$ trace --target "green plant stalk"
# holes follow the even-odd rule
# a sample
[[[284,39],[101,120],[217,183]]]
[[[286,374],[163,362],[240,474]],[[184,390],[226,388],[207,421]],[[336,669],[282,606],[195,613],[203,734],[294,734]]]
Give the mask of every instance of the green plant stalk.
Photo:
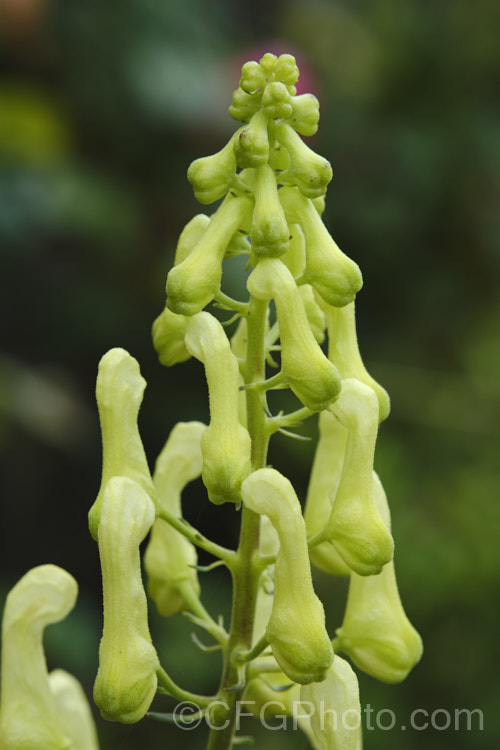
[[[214,727],[210,732],[207,750],[230,750],[232,746],[237,716],[238,705],[244,690],[248,665],[241,665],[237,658],[238,652],[250,650],[251,646],[257,592],[261,567],[259,563],[259,516],[243,505],[240,532],[240,538],[236,558],[231,567],[233,582],[233,600],[231,624],[228,643],[224,656],[224,667],[218,698],[227,705],[227,711],[221,711],[220,720],[212,715],[211,723]],[[247,356],[244,370],[245,384],[263,380],[265,376],[265,336],[267,303],[251,297],[248,324]],[[266,465],[269,433],[266,427],[266,417],[263,407],[263,396],[258,389],[248,389],[246,393],[247,411],[247,426],[252,442],[252,472]]]

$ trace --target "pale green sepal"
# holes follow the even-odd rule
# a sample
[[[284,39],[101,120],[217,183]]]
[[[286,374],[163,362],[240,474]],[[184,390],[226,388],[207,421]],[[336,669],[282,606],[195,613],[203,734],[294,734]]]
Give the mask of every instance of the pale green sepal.
[[[93,538],[97,541],[101,501],[104,488],[109,479],[114,476],[126,476],[135,481],[155,500],[156,494],[139,432],[137,421],[146,381],[141,376],[138,362],[125,349],[115,348],[107,352],[100,361],[96,385],[96,395],[102,435],[103,459],[101,485],[98,495],[88,514],[89,528]]]
[[[144,563],[148,578],[148,591],[161,615],[167,617],[189,608],[182,591],[184,585],[190,588],[194,597],[198,597],[200,592],[197,574],[193,566],[197,565],[197,554],[194,545],[162,518],[157,518],[153,525],[149,542],[144,557]],[[202,467],[201,438],[206,426],[200,422],[181,423],[175,425],[164,447],[157,460],[153,478],[158,495],[158,502],[160,509],[165,509],[178,518],[182,517],[181,494],[186,485],[200,475]]]
[[[79,681],[72,675],[61,669],[55,669],[49,675],[49,682],[60,724],[65,734],[71,741],[71,750],[98,750],[99,746],[95,724],[86,695]]]
[[[242,484],[242,499],[247,507],[259,514],[268,516],[278,535],[280,544],[276,558],[273,606],[266,633],[276,660],[283,671],[292,681],[304,684],[324,680],[333,659],[333,651],[325,626],[325,617],[322,604],[313,589],[307,544],[306,531],[300,504],[289,480],[274,469],[266,468],[252,473]]]
[[[323,303],[322,309],[326,315],[329,342],[328,357],[336,365],[342,378],[355,378],[369,386],[375,391],[379,402],[379,422],[383,421],[388,417],[390,410],[390,400],[387,391],[380,385],[373,378],[367,371],[362,360],[359,350],[356,332],[355,311],[355,301],[343,307],[337,308]]]
[[[103,494],[98,539],[103,587],[104,619],[103,633],[99,650],[99,667],[94,687],[94,699],[105,719],[127,723],[137,722],[145,715],[156,692],[157,680],[158,657],[152,643],[148,625],[147,602],[141,576],[140,545],[155,520],[155,506],[146,492],[135,482],[126,477],[114,477],[107,483]]]
[[[304,707],[311,711],[310,726],[312,733],[311,740],[314,750],[361,750],[361,711],[358,681],[356,675],[348,662],[337,655],[330,669],[326,678],[323,682],[302,686],[300,690],[300,699]]]
[[[286,176],[287,181],[296,185],[301,193],[307,198],[313,199],[322,195],[326,190],[328,184],[331,180],[333,175],[330,163],[310,149],[302,140],[296,131],[289,125],[283,122],[277,127],[277,136],[279,141],[288,151],[291,164]]]
[[[269,154],[269,141],[267,128],[268,122],[268,116],[264,110],[259,110],[252,117],[248,125],[242,128],[238,132],[238,137],[232,140],[237,165],[243,169],[260,167],[268,162]]]
[[[341,307],[351,302],[362,286],[362,276],[358,265],[341,251],[330,235],[314,204],[302,195],[297,188],[289,187],[282,187],[278,193],[283,206],[289,223],[300,223],[305,234],[307,259],[306,266],[306,278],[327,303],[337,307]]]
[[[423,651],[421,638],[409,621],[403,608],[398,590],[393,561],[384,566],[379,576],[361,577],[352,572],[347,603],[342,627],[337,630],[338,648],[348,655],[355,665],[368,674],[386,683],[396,683],[402,681],[421,658]],[[390,527],[390,515],[384,488],[374,471],[373,476],[373,492],[381,516]]]
[[[185,346],[185,336],[187,321],[187,317],[183,315],[177,315],[167,308],[166,306],[163,311],[155,320],[153,324],[152,331],[153,344],[158,356],[160,363],[168,367],[188,360],[191,356]]]
[[[202,476],[210,501],[216,504],[227,502],[240,502],[240,484],[250,471],[250,457],[251,443],[249,434],[238,418],[240,376],[237,358],[231,350],[230,344],[222,326],[216,318],[207,312],[202,312],[189,319],[186,337],[186,345],[191,354],[204,364],[209,393],[210,423],[203,434],[201,443],[203,459]]]
[[[333,543],[346,564],[359,575],[369,576],[379,573],[384,565],[392,559],[394,546],[391,534],[381,517],[374,500],[372,477],[374,456],[378,425],[378,399],[372,388],[355,379],[347,379],[342,382],[342,391],[340,397],[329,409],[348,430],[345,454],[341,477],[327,526],[328,537]]]
[[[248,279],[247,286],[250,293],[259,299],[275,298],[282,350],[281,359],[282,371],[291,389],[304,405],[313,411],[320,411],[328,407],[339,394],[341,387],[341,381],[336,369],[322,351],[311,330],[300,292],[288,268],[278,259],[262,259],[254,269]]]
[[[304,234],[299,224],[293,224],[289,226],[290,233],[289,248],[287,252],[281,259],[289,269],[292,275],[296,278],[300,276],[304,273],[306,262],[306,251]]]
[[[175,254],[174,265],[180,264],[191,253],[206,231],[210,222],[210,217],[204,214],[197,214],[185,225],[179,237]]]
[[[299,292],[301,297],[308,322],[315,339],[321,345],[325,338],[326,318],[321,308],[318,304],[315,297],[313,287],[308,284],[304,284],[299,287]]]
[[[235,140],[238,136],[238,130],[227,143],[218,153],[197,159],[191,163],[188,169],[187,177],[192,186],[196,199],[203,204],[211,204],[224,196],[230,187],[234,179],[236,170],[236,160],[233,147]]]
[[[216,295],[220,289],[222,270],[222,261],[226,250],[234,234],[238,229],[247,227],[250,223],[254,203],[250,199],[228,195],[212,217],[206,230],[190,254],[179,264],[173,267],[168,274],[166,283],[167,305],[172,312],[183,315],[191,316],[202,310]]]
[[[24,575],[8,594],[3,615],[2,630],[1,696],[0,709],[0,747],[5,750],[70,750],[72,745],[61,724],[56,705],[50,689],[43,644],[43,634],[46,626],[60,621],[66,617],[73,608],[77,597],[78,587],[73,577],[60,567],[49,564],[33,568]]]
[[[332,501],[337,491],[342,471],[347,437],[347,430],[334,416],[330,411],[326,410],[319,415],[319,436],[310,477],[304,513],[304,517],[308,536],[312,537],[323,530],[329,519],[332,508]],[[329,542],[323,542],[310,550],[310,560],[318,568],[332,575],[345,576],[350,575],[350,570],[338,553],[333,544]]]
[[[285,254],[289,247],[289,231],[283,208],[279,200],[275,175],[269,164],[265,164],[255,170],[255,204],[252,223],[251,238],[252,252],[258,257],[276,257]]]

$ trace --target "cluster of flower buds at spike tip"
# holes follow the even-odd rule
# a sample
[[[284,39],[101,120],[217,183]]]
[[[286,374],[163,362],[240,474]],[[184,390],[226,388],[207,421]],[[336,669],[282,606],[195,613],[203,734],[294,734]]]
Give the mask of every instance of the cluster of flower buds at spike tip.
[[[264,468],[254,472],[242,483],[242,498],[245,505],[257,514],[268,516],[278,535],[280,545],[276,558],[273,607],[265,632],[276,660],[283,671],[294,682],[305,684],[324,680],[333,660],[333,650],[326,630],[324,609],[313,588],[307,544],[306,531],[300,504],[290,481],[274,469]]]
[[[166,287],[168,308],[174,313],[187,316],[191,316],[201,311],[220,291],[223,257],[235,233],[240,229],[249,228],[253,209],[253,201],[246,197],[228,195],[213,215],[205,231],[190,253],[168,273]]]
[[[233,353],[228,339],[222,326],[216,318],[207,312],[201,312],[189,320],[186,337],[186,345],[191,354],[204,364],[209,394],[210,416],[210,424],[204,432],[201,441],[203,461],[202,476],[210,500],[215,504],[230,502],[240,503],[240,485],[251,470],[251,442],[248,430],[239,422],[239,370],[237,358]]]
[[[126,477],[114,477],[107,482],[103,493],[98,538],[103,587],[104,623],[99,652],[99,667],[94,687],[94,699],[105,719],[127,723],[138,722],[148,710],[157,688],[158,657],[151,641],[148,624],[146,595],[142,584],[139,546],[149,531],[155,519],[155,506],[146,492],[135,482]]]
[[[139,484],[154,501],[156,494],[139,432],[137,421],[146,383],[141,375],[138,362],[124,349],[114,348],[107,352],[100,361],[96,386],[96,395],[101,427],[103,451],[103,459],[101,485],[97,498],[89,512],[89,527],[93,538],[97,541],[102,496],[108,480],[115,476],[126,476]]]
[[[160,614],[166,617],[189,608],[189,597],[199,597],[200,589],[196,572],[197,556],[195,546],[162,518],[157,518],[153,524],[150,540],[145,552],[144,563],[148,578],[148,592],[155,603]],[[175,425],[164,447],[157,460],[153,480],[157,491],[159,510],[165,509],[178,518],[182,517],[181,504],[181,493],[188,483],[200,476],[202,468],[201,438],[206,427],[203,423],[194,421]]]
[[[361,720],[358,679],[348,662],[338,656],[336,656],[324,682],[301,686],[300,696],[304,709],[310,709],[310,731],[307,732],[314,750],[361,750],[362,745]]]
[[[338,629],[335,641],[337,648],[348,655],[356,666],[372,676],[386,683],[397,683],[405,679],[408,674],[421,658],[423,650],[421,638],[409,621],[404,611],[399,594],[394,569],[394,565],[391,560],[377,576],[361,577],[352,572],[347,604],[342,627]],[[390,529],[390,514],[384,489],[377,475],[374,471],[372,477],[374,499],[384,522]]]
[[[331,407],[331,411],[347,430],[345,454],[339,483],[326,529],[326,536],[331,541],[346,564],[359,575],[368,576],[378,574],[393,557],[394,545],[391,534],[381,517],[373,496],[372,472],[378,425],[378,400],[375,393],[370,387],[355,379],[343,380],[341,396]]]
[[[51,687],[43,647],[43,634],[46,626],[63,620],[74,607],[78,591],[76,582],[70,574],[57,566],[48,564],[36,567],[27,572],[8,594],[3,616],[2,631],[2,656],[0,722],[0,747],[4,750],[68,750],[74,746],[61,720],[58,702]],[[97,747],[94,734],[94,743],[87,746],[92,750]]]
[[[341,388],[341,381],[337,370],[322,351],[311,330],[304,306],[302,297],[292,275],[284,263],[277,259],[263,259],[256,266],[248,278],[247,287],[251,294],[260,300],[274,299],[276,307],[282,350],[282,372],[291,389],[304,405],[313,411],[320,411],[327,408],[338,396]]]

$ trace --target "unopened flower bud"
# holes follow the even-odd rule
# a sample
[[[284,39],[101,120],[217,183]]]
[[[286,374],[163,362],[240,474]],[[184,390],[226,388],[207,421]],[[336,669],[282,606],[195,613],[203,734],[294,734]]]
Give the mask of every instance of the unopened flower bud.
[[[241,424],[238,417],[239,371],[238,363],[222,326],[216,318],[207,312],[201,312],[189,320],[186,338],[186,345],[191,354],[204,364],[209,393],[210,423],[203,434],[201,443],[203,460],[202,477],[210,500],[217,505],[226,502],[240,502],[240,484],[250,471],[250,455],[251,443],[249,433]]]
[[[253,270],[247,282],[248,290],[258,299],[275,299],[282,348],[281,359],[282,371],[291,389],[304,405],[314,411],[322,411],[338,396],[341,386],[340,378],[336,369],[323,353],[312,332],[305,311],[301,295],[289,270],[279,259],[262,259]]]
[[[281,123],[278,127],[277,132],[278,140],[287,150],[290,156],[291,164],[287,174],[287,181],[294,183],[305,197],[313,199],[323,194],[332,178],[332,169],[330,163],[307,146],[295,130],[286,123]]]
[[[177,315],[165,307],[162,313],[155,319],[152,329],[153,344],[158,356],[160,363],[168,367],[178,363],[182,363],[191,357],[185,346],[184,342],[187,323],[188,318],[183,315]]]
[[[194,315],[205,307],[220,290],[223,256],[235,232],[249,223],[253,206],[251,201],[246,198],[228,196],[213,216],[205,232],[191,253],[179,264],[173,267],[168,274],[166,287],[167,297],[167,305],[172,312],[188,316]]]
[[[148,626],[147,601],[141,577],[141,565],[139,547],[154,522],[155,516],[155,507],[150,498],[138,484],[125,477],[114,477],[106,484],[102,500],[98,539],[103,585],[104,625],[99,651],[99,667],[94,687],[94,699],[105,719],[127,723],[138,722],[146,713],[156,692],[157,680],[158,657],[152,644]]]
[[[317,132],[319,120],[319,103],[316,97],[311,94],[303,94],[292,98],[292,114],[289,119],[290,125],[300,134],[306,136],[312,136]]]
[[[361,750],[361,710],[359,696],[359,689],[357,677],[348,662],[340,657],[336,656],[324,682],[302,686],[300,690],[300,700],[313,707],[310,719],[310,727],[312,731],[311,741],[314,750]]]
[[[257,257],[277,257],[287,252],[289,245],[289,231],[283,208],[278,197],[278,191],[274,172],[267,163],[256,170],[255,187],[255,205],[253,216],[251,235],[252,251]]]
[[[361,577],[352,572],[346,609],[342,626],[337,631],[338,648],[347,654],[356,666],[372,676],[386,683],[396,683],[402,681],[420,659],[423,651],[421,638],[409,621],[404,611],[398,591],[393,561],[384,566],[380,575]],[[384,490],[378,476],[373,472],[373,491],[379,512],[384,521],[390,524],[390,515]]]
[[[239,132],[238,130],[223,148],[215,154],[197,159],[190,164],[187,174],[188,180],[192,185],[195,197],[201,204],[210,204],[222,198],[229,189],[234,179],[236,171],[236,161],[233,146]]]
[[[280,55],[275,65],[274,70],[275,79],[282,82],[288,86],[294,86],[297,82],[299,78],[299,70],[294,55],[284,53]]]
[[[324,304],[323,309],[326,315],[329,339],[329,347],[328,354],[329,358],[337,367],[343,379],[350,378],[355,378],[371,387],[376,394],[379,402],[379,418],[380,422],[386,419],[390,411],[390,400],[387,391],[372,378],[364,366],[359,350],[356,332],[355,313],[355,303],[353,302],[343,307],[337,308]]]
[[[358,265],[344,254],[338,247],[332,238],[312,202],[307,199],[296,188],[284,187],[279,190],[279,196],[283,206],[289,223],[300,223],[305,234],[307,259],[306,272],[307,280],[327,303],[337,307],[341,307],[351,302],[362,286],[362,277]]]
[[[342,471],[347,437],[347,430],[328,409],[319,414],[319,436],[309,482],[304,515],[308,536],[311,537],[322,531],[327,524],[332,510],[332,499],[337,491]],[[332,575],[349,576],[350,570],[331,542],[322,542],[310,550],[310,560],[318,568]]]
[[[391,534],[381,517],[374,500],[372,477],[375,446],[378,426],[378,401],[375,393],[370,387],[355,379],[347,379],[342,382],[342,391],[339,399],[329,408],[348,431],[342,473],[327,526],[328,536],[347,565],[359,575],[370,576],[379,573],[384,565],[392,559],[394,546]]]
[[[43,647],[43,634],[46,626],[64,619],[74,607],[77,595],[77,584],[73,577],[63,569],[51,564],[36,567],[27,572],[8,594],[3,615],[2,632],[1,694],[0,713],[0,745],[3,750],[69,750],[71,744],[62,724],[50,687]]]
[[[146,383],[141,375],[138,362],[125,349],[115,348],[107,352],[100,361],[96,386],[96,396],[101,427],[103,454],[101,485],[98,495],[88,514],[89,528],[92,536],[96,541],[100,514],[100,507],[104,489],[109,479],[114,476],[126,476],[135,481],[155,500],[156,494],[139,432],[137,421]]]
[[[55,669],[49,675],[49,682],[57,713],[64,734],[71,742],[71,750],[98,750],[98,740],[95,725],[88,701],[80,682],[72,675],[61,669]]]
[[[269,154],[269,142],[267,129],[268,121],[268,116],[264,110],[259,110],[252,117],[248,125],[240,129],[238,137],[233,139],[234,151],[237,163],[242,169],[259,167],[268,162]]]
[[[248,93],[240,87],[233,92],[231,107],[229,107],[229,114],[235,119],[242,122],[248,122],[255,113],[260,107],[262,96],[262,92],[257,90],[255,93]]]
[[[281,119],[290,117],[293,111],[291,102],[292,98],[286,85],[278,81],[268,83],[264,91],[262,99],[262,106],[265,110],[267,115],[270,119]]]
[[[155,603],[160,614],[166,617],[189,608],[189,603],[185,599],[184,592],[187,586],[195,597],[199,596],[200,590],[197,574],[194,567],[197,563],[197,551],[191,542],[162,518],[157,518],[153,524],[150,540],[145,552],[144,563],[148,578],[148,592]],[[159,508],[167,510],[177,518],[182,517],[181,502],[181,494],[186,485],[202,473],[201,437],[207,426],[199,422],[181,423],[175,425],[164,447],[157,460],[153,479],[158,495]]]
[[[268,52],[263,55],[259,62],[260,65],[263,70],[268,76],[274,71],[278,58],[275,54]]]
[[[266,82],[266,77],[265,73],[257,61],[248,61],[242,66],[240,84],[241,89],[247,93],[252,94],[263,88]]]
[[[324,680],[333,659],[333,652],[325,625],[324,608],[313,590],[305,526],[299,501],[289,480],[274,469],[264,468],[253,473],[242,483],[242,498],[247,507],[259,514],[268,516],[278,535],[280,544],[276,559],[274,594],[272,611],[266,630],[266,634],[277,662],[291,680],[303,684]]]

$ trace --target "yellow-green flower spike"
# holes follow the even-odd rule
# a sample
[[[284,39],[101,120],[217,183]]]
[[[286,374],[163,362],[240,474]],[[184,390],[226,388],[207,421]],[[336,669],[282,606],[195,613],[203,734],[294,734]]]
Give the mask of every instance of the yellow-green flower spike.
[[[146,492],[135,482],[126,477],[113,477],[106,485],[102,500],[98,539],[103,585],[104,625],[99,651],[99,667],[94,687],[94,699],[105,719],[127,723],[137,722],[145,715],[156,692],[157,680],[158,657],[152,644],[148,625],[147,602],[141,576],[141,565],[139,547],[155,520],[155,506]]]
[[[281,361],[282,371],[291,389],[304,405],[313,411],[320,411],[328,407],[339,394],[341,386],[340,378],[336,369],[323,353],[312,332],[307,317],[301,295],[289,270],[279,259],[262,259],[254,269],[248,279],[247,286],[250,293],[259,299],[275,299],[282,348]]]
[[[234,182],[236,171],[236,159],[233,146],[238,136],[238,130],[223,148],[215,154],[197,159],[190,164],[187,174],[188,179],[192,186],[196,199],[203,204],[211,204],[224,196]]]
[[[368,576],[380,573],[382,567],[392,559],[394,546],[391,534],[381,517],[374,500],[372,478],[374,455],[378,424],[378,400],[375,393],[369,386],[355,379],[347,379],[342,382],[341,396],[331,407],[331,411],[348,430],[342,473],[327,527],[328,536],[347,565],[359,575]]]
[[[281,145],[287,149],[290,157],[290,167],[285,176],[286,181],[296,185],[305,198],[316,198],[324,194],[333,174],[330,163],[324,158],[317,154],[304,143],[296,131],[289,124],[281,123],[277,128],[277,137]]]
[[[268,115],[264,110],[260,110],[252,116],[248,126],[241,128],[238,132],[238,137],[233,139],[234,149],[237,165],[243,169],[250,168],[257,168],[267,163],[269,156]]]
[[[153,524],[150,540],[145,552],[144,563],[148,578],[148,591],[161,615],[167,617],[189,608],[190,604],[184,597],[187,589],[193,597],[198,598],[200,591],[197,574],[193,566],[197,565],[197,555],[195,547],[185,537],[162,518],[157,518]],[[196,421],[176,424],[157,460],[153,478],[157,492],[159,507],[168,511],[178,518],[182,517],[181,502],[181,494],[186,485],[201,474],[202,465],[201,438],[206,427],[203,423]]]
[[[240,502],[240,484],[250,471],[250,455],[251,443],[249,433],[241,424],[238,417],[239,370],[237,358],[231,350],[230,344],[222,326],[216,318],[207,312],[201,312],[189,320],[186,337],[186,345],[191,354],[204,364],[209,393],[210,423],[203,435],[201,444],[203,457],[202,478],[211,501],[216,504],[227,502]]]
[[[344,254],[338,247],[329,233],[313,203],[302,195],[298,189],[293,187],[282,187],[278,193],[286,214],[289,223],[299,223],[304,231],[306,243],[306,279],[316,290],[326,303],[337,307],[341,307],[353,301],[356,294],[362,287],[362,276],[358,265]]]
[[[135,481],[154,499],[156,495],[138,428],[137,419],[146,383],[141,375],[138,362],[124,349],[114,348],[107,352],[100,361],[96,385],[96,396],[101,428],[103,451],[103,460],[101,484],[98,495],[88,514],[90,531],[93,538],[97,540],[101,502],[104,489],[109,479],[114,476],[126,476]]]
[[[96,729],[91,710],[84,691],[79,681],[72,675],[61,669],[55,669],[49,675],[50,690],[52,694],[61,726],[65,735],[71,742],[71,750],[98,750],[98,741]]]
[[[75,579],[63,569],[51,564],[36,567],[27,572],[8,594],[3,615],[2,632],[1,694],[0,713],[0,747],[5,750],[70,750],[72,745],[61,724],[56,704],[50,688],[43,645],[43,634],[46,626],[60,621],[65,618],[74,607],[78,589]]]
[[[191,253],[206,231],[210,222],[210,217],[204,214],[197,214],[185,225],[179,237],[176,249],[175,256],[174,265],[180,264]]]
[[[352,573],[347,604],[342,627],[337,630],[337,638],[338,648],[349,656],[356,666],[372,676],[386,683],[397,683],[403,680],[420,659],[423,651],[421,638],[409,621],[404,611],[398,591],[393,561],[385,566],[378,576],[362,577]],[[380,514],[389,525],[390,516],[384,489],[377,475],[373,472],[373,490]]]
[[[306,532],[300,504],[289,480],[274,469],[264,468],[253,473],[242,483],[242,497],[246,506],[258,514],[268,516],[279,537],[280,547],[276,558],[274,596],[272,611],[266,630],[266,634],[276,660],[283,671],[290,679],[301,684],[324,680],[333,659],[333,651],[325,626],[325,617],[323,607],[313,589],[307,544]]]
[[[347,430],[334,416],[330,411],[326,410],[319,415],[319,436],[310,477],[304,513],[304,517],[308,536],[312,537],[323,530],[329,519],[332,508],[332,501],[337,491],[341,476],[344,459],[347,436]],[[350,575],[350,570],[331,542],[322,542],[310,550],[310,560],[318,568],[332,575],[346,576]]]
[[[264,165],[256,169],[255,186],[255,205],[253,214],[251,234],[252,250],[257,257],[276,257],[285,254],[289,247],[289,231],[283,208],[279,200],[276,179],[273,171],[268,164]]]
[[[302,686],[300,690],[300,700],[313,711],[310,720],[312,734],[311,740],[314,750],[361,750],[361,713],[358,680],[349,663],[337,655],[324,682]]]
[[[379,402],[379,422],[383,421],[388,417],[390,410],[390,399],[386,390],[380,385],[373,378],[367,371],[362,360],[359,350],[356,332],[355,313],[355,303],[353,302],[341,308],[337,308],[324,304],[322,309],[326,315],[329,342],[328,357],[336,365],[342,378],[355,378],[369,386],[375,391]]]
[[[300,134],[306,136],[312,136],[317,132],[319,120],[319,103],[316,97],[311,94],[303,94],[298,96],[294,96],[291,102],[292,108],[292,114],[287,122]]]
[[[191,253],[179,264],[173,267],[168,274],[166,288],[168,308],[174,313],[191,316],[199,312],[213,299],[220,289],[222,270],[222,261],[225,252],[235,232],[241,228],[247,228],[250,224],[253,206],[253,202],[245,197],[234,197],[229,194],[212,217],[207,229]]]
[[[153,324],[152,331],[153,344],[158,356],[160,363],[168,367],[188,360],[191,356],[185,346],[185,336],[188,317],[181,315],[177,315],[166,307],[163,311],[155,320]]]

